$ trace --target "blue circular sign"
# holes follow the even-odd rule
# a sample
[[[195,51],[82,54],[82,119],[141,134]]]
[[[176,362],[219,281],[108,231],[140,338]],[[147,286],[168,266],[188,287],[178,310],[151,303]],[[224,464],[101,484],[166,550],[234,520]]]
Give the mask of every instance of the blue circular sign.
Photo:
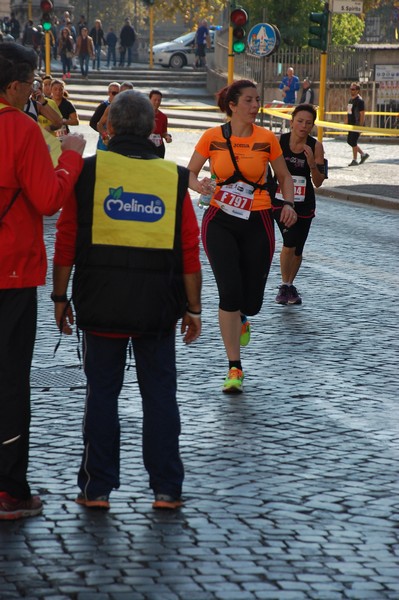
[[[278,40],[276,31],[274,27],[267,23],[260,23],[251,28],[248,37],[248,49],[249,53],[259,56],[267,56],[273,53],[278,48]]]

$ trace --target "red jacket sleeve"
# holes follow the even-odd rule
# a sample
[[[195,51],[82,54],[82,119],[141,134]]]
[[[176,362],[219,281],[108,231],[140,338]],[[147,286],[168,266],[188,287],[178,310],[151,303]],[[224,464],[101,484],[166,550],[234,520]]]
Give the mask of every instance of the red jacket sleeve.
[[[75,260],[77,225],[77,207],[75,193],[73,192],[69,197],[64,206],[61,212],[56,225],[56,233],[54,259],[53,260],[54,264],[61,266],[72,266]]]
[[[189,193],[187,192],[183,203],[182,220],[182,239],[183,261],[183,272],[186,274],[197,272],[201,270],[201,266],[199,256],[199,229],[197,220]]]

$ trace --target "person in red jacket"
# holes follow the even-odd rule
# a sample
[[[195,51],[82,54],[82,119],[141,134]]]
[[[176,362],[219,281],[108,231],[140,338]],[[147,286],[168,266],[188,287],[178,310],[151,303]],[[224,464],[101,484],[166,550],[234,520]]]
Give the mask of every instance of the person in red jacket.
[[[38,515],[42,509],[41,498],[32,495],[27,479],[29,448],[30,404],[30,370],[36,331],[37,305],[37,287],[45,283],[47,261],[43,237],[43,217],[56,213],[70,194],[82,168],[85,142],[81,135],[68,136],[62,143],[62,153],[55,170],[39,125],[22,111],[31,93],[37,58],[36,52],[15,43],[1,43],[0,48],[0,295],[0,472],[0,521]]]

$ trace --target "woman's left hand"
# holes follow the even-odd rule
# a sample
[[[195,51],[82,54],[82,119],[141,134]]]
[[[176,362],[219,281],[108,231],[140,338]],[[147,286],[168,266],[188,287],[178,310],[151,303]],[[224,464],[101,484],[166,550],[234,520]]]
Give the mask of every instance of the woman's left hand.
[[[281,211],[281,215],[280,219],[283,224],[288,228],[289,228],[295,224],[297,220],[297,214],[294,207],[292,205],[292,207],[287,204],[285,204],[282,209]]]

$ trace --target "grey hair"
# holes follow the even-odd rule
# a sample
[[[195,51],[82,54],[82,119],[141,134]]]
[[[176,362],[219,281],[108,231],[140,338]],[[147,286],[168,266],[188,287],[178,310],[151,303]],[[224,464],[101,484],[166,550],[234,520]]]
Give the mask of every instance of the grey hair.
[[[110,105],[109,120],[116,135],[128,134],[146,138],[148,138],[154,127],[154,108],[147,96],[137,91],[131,90],[127,90],[118,94]]]
[[[132,82],[128,81],[123,81],[120,85],[121,89],[123,86],[126,90],[129,89],[133,90],[134,88],[134,86]],[[125,91],[124,89],[123,91]]]

